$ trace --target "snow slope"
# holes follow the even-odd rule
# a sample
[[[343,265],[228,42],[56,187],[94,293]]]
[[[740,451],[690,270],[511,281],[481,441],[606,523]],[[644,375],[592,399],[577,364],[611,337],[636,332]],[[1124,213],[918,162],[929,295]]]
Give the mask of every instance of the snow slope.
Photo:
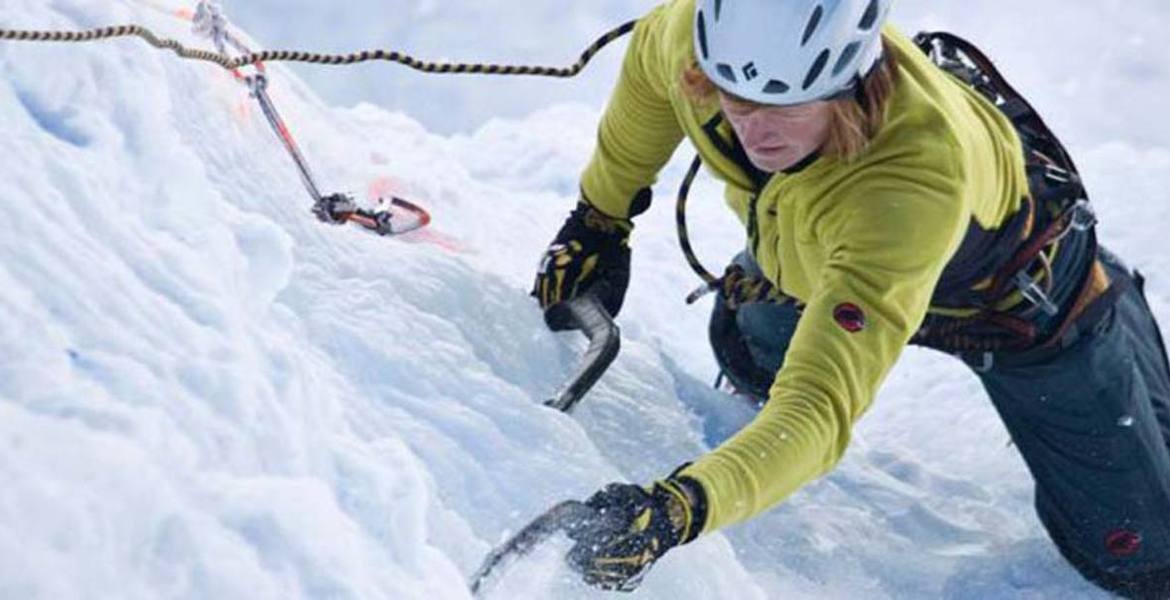
[[[527,293],[536,259],[574,201],[577,174],[587,159],[607,82],[541,85],[593,85],[580,103],[554,103],[531,95],[486,99],[480,115],[445,129],[432,124],[476,102],[471,82],[444,89],[421,77],[375,104],[332,107],[287,68],[274,65],[272,93],[326,188],[370,195],[393,190],[424,202],[437,216],[432,232],[390,242],[315,223],[290,163],[241,89],[215,67],[182,62],[134,40],[82,46],[0,44],[0,221],[0,565],[1,598],[462,598],[465,580],[491,546],[546,507],[615,480],[645,481],[708,449],[752,417],[744,405],[707,388],[714,369],[704,338],[706,309],[681,304],[695,282],[675,248],[671,209],[660,205],[639,221],[622,356],[573,419],[538,406],[574,367],[581,340],[548,333]],[[648,578],[638,598],[1102,598],[1059,559],[1031,513],[1029,478],[974,378],[948,358],[910,349],[886,385],[839,470],[764,516],[670,554]],[[1068,139],[1103,213],[1102,239],[1150,275],[1151,302],[1164,320],[1170,318],[1170,257],[1158,235],[1168,220],[1170,128],[1156,111],[1170,81],[1164,59],[1149,58],[1169,10],[1156,2],[1103,2],[1048,14],[1055,2],[974,1],[969,12],[907,0],[900,7],[906,23],[971,30]],[[3,0],[0,28],[78,28],[133,21],[193,42],[182,23],[132,0]],[[469,58],[501,49],[496,40],[524,39],[521,50],[558,48],[568,58],[610,22],[638,14],[648,3],[615,1],[571,8],[567,26],[548,8],[491,38],[462,40]],[[374,6],[404,32],[461,40],[497,3],[353,3],[334,22],[368,32]],[[597,598],[560,569],[555,547],[508,572],[490,598]],[[716,268],[743,242],[734,220],[721,209],[715,182],[700,182],[690,217],[701,257]],[[312,33],[321,19],[307,4],[290,2],[266,24]],[[1002,11],[1031,32],[1040,16],[1066,26],[1039,45],[1023,41],[998,18]],[[690,154],[683,150],[662,177],[658,204],[668,204]],[[356,69],[370,87],[405,70],[384,65]],[[514,100],[518,118],[474,121]],[[1117,42],[1104,52],[1081,41],[1087,31]],[[535,36],[545,18],[575,35]],[[1141,22],[1123,19],[1122,7],[1145,8]]]

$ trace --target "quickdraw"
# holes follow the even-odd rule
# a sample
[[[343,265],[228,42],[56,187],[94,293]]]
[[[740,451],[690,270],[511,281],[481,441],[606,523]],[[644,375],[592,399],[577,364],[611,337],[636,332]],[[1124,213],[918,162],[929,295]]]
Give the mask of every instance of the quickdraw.
[[[139,37],[156,48],[171,50],[181,58],[215,64],[230,72],[260,104],[262,112],[294,162],[303,184],[313,201],[312,212],[323,221],[337,224],[350,223],[382,236],[391,236],[419,229],[431,223],[431,215],[419,205],[398,197],[382,198],[374,209],[358,207],[351,196],[344,194],[322,194],[303,154],[267,92],[268,78],[265,63],[279,61],[334,65],[350,65],[370,61],[390,61],[424,72],[438,74],[524,75],[567,78],[576,76],[604,46],[632,31],[637,21],[629,21],[604,34],[584,51],[576,63],[568,67],[458,63],[422,61],[407,54],[391,50],[368,50],[346,54],[325,54],[283,50],[254,52],[230,32],[228,19],[219,4],[210,0],[200,0],[193,12],[176,11],[171,14],[193,22],[193,33],[210,39],[216,48],[216,52],[189,48],[175,40],[161,38],[145,27],[133,24],[77,31],[45,31],[0,29],[0,40],[38,42],[87,42],[124,37]],[[247,76],[240,70],[249,65],[256,71]],[[404,223],[397,217],[400,213],[412,217]]]
[[[379,200],[379,206],[374,209],[358,207],[350,196],[338,193],[326,196],[321,193],[303,154],[268,93],[268,75],[263,61],[251,63],[257,71],[251,75],[243,75],[238,68],[231,69],[232,75],[249,90],[250,95],[257,100],[266,119],[294,162],[303,184],[313,201],[312,211],[321,221],[337,224],[351,223],[381,236],[388,236],[410,232],[426,226],[431,220],[430,214],[418,205],[397,197]],[[193,32],[211,39],[221,57],[229,57],[229,48],[244,55],[253,54],[250,49],[228,30],[229,23],[218,4],[204,0],[198,3],[193,19]],[[401,225],[394,209],[399,209],[415,218]]]

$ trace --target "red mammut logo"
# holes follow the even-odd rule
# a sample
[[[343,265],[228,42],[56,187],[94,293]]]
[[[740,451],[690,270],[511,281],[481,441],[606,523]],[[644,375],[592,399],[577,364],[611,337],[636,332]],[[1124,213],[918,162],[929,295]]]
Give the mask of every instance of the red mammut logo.
[[[862,331],[866,326],[866,318],[864,312],[856,305],[852,303],[841,303],[834,309],[833,316],[836,321],[842,328],[851,333],[856,333]]]
[[[1142,543],[1142,538],[1140,534],[1136,532],[1124,529],[1118,529],[1109,533],[1106,538],[1105,543],[1106,547],[1111,554],[1118,557],[1126,557],[1134,555],[1140,550]]]

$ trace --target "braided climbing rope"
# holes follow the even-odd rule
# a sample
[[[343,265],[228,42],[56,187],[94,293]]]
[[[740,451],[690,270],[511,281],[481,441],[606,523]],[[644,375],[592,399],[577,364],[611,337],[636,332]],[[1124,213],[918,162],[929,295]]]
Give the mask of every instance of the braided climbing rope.
[[[578,75],[592,58],[605,46],[628,33],[634,28],[636,21],[630,21],[604,34],[586,49],[574,65],[565,67],[435,62],[423,61],[401,52],[377,49],[344,54],[326,54],[284,50],[253,52],[232,58],[210,51],[187,48],[175,40],[159,38],[150,30],[138,25],[123,25],[78,31],[36,31],[0,29],[0,40],[39,42],[88,42],[123,37],[137,36],[157,48],[171,50],[184,59],[209,62],[231,71],[247,65],[265,62],[296,62],[332,65],[350,65],[370,61],[385,61],[394,62],[424,73],[453,74],[524,75],[570,78]]]

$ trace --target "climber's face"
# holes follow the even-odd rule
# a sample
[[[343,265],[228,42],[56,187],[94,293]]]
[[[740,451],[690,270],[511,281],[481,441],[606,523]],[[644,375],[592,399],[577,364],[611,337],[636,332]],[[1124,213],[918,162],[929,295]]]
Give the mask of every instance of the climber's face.
[[[719,92],[721,106],[753,164],[764,172],[777,172],[790,168],[821,148],[827,140],[831,121],[831,103],[827,101],[817,101],[791,106],[774,106],[755,103]]]

